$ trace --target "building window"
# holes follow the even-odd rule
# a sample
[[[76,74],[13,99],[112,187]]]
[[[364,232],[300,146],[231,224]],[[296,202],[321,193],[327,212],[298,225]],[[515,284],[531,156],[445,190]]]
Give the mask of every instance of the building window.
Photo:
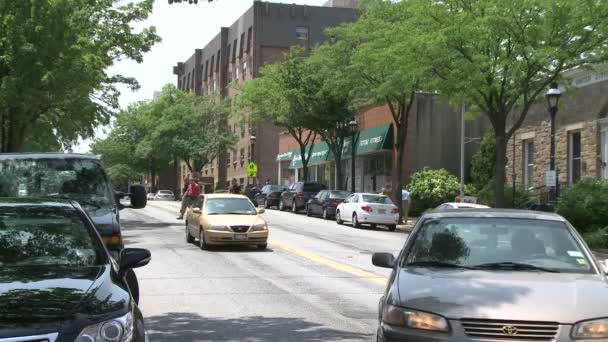
[[[230,164],[231,158],[231,152],[228,152],[227,155],[227,166],[229,167],[231,163]]]
[[[297,27],[296,28],[296,39],[301,40],[308,40],[309,38],[309,31],[308,27],[303,26],[299,26]]]
[[[216,61],[215,72],[219,72],[220,62],[220,50],[218,50],[217,53],[217,57]]]
[[[243,79],[245,78],[247,71],[247,63],[246,61],[242,63],[242,71]]]
[[[240,185],[243,185],[244,183],[244,178],[240,178],[239,181]]]
[[[230,62],[231,46],[232,45],[228,44],[227,49],[226,64],[229,64]]]
[[[228,81],[227,79],[228,83],[231,83],[233,79],[232,72],[232,71],[233,70],[229,69],[227,74],[229,75],[227,75]]]
[[[236,67],[235,68],[235,80],[239,80],[239,70],[238,66]]]
[[[248,28],[247,39],[247,46],[246,51],[249,53],[251,49],[252,35],[252,27],[250,27]]]
[[[534,185],[535,154],[534,142],[532,140],[528,140],[523,142],[523,163],[524,167],[523,174],[524,188],[527,189],[532,188]]]
[[[190,73],[187,74],[186,90],[187,91],[191,90],[190,89]]]
[[[569,133],[568,156],[569,183],[573,184],[579,181],[581,177],[581,132],[579,131]]]
[[[247,150],[248,161],[252,161],[251,154],[251,145],[248,145]]]
[[[600,148],[601,154],[601,171],[603,179],[608,180],[608,123],[604,123],[601,128],[600,132],[601,138],[601,144]]]
[[[209,66],[209,61],[208,59],[205,63],[204,71],[203,74],[204,80],[207,80],[208,76],[207,78]]]
[[[239,56],[241,58],[243,54],[245,45],[245,33],[242,33],[240,39]]]
[[[245,150],[246,149],[242,148],[240,150],[240,162],[241,168],[244,164],[245,160]]]
[[[237,39],[235,39],[233,43],[232,58],[232,63],[234,63],[236,59],[237,47]]]
[[[215,78],[213,81],[213,91],[217,91],[217,81]]]

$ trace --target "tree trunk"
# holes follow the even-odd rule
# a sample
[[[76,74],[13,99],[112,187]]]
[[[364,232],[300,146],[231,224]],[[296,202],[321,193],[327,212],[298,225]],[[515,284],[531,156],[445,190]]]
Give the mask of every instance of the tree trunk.
[[[154,193],[156,189],[156,171],[155,167],[152,167],[151,170],[151,189]]]
[[[495,177],[495,208],[504,208],[505,205],[504,200],[504,192],[506,176],[506,153],[507,145],[506,136],[505,132],[503,128],[495,129],[496,139],[496,161],[494,173]]]
[[[402,208],[402,200],[403,176],[403,168],[404,152],[406,132],[398,132],[398,136],[396,146],[395,144],[397,157],[395,184],[393,191],[394,203],[398,206],[399,210],[399,222],[402,222],[403,215]]]
[[[343,184],[344,176],[342,166],[342,161],[341,157],[337,157],[335,158],[336,176],[336,180],[335,189],[338,190],[344,190],[343,188]]]
[[[8,147],[6,152],[20,152],[23,146],[24,140],[24,128],[15,126],[10,126],[9,131],[8,143]]]
[[[305,182],[309,180],[309,172],[308,163],[303,163],[303,169],[302,167],[303,173],[303,177],[302,181],[306,181]]]

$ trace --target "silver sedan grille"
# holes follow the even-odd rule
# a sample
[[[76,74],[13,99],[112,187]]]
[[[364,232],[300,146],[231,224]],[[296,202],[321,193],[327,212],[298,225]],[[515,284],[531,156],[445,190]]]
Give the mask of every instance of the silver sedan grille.
[[[515,321],[499,320],[471,319],[461,319],[461,324],[467,336],[479,339],[490,339],[516,341],[553,341],[559,329],[559,324],[554,322]]]

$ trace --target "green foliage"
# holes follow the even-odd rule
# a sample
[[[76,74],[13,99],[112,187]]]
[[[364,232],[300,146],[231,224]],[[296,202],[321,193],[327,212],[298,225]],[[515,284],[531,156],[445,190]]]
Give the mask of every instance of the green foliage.
[[[608,226],[603,228],[585,233],[583,233],[583,238],[590,248],[595,249],[608,249]]]
[[[465,190],[464,188],[465,196],[478,196],[479,191],[480,191],[478,187],[474,184],[465,184]]]
[[[513,197],[513,189],[511,186],[505,185],[504,190],[504,208],[527,209],[533,204],[534,200],[533,195],[530,191],[516,187],[515,190],[515,197]],[[478,202],[493,207],[496,200],[495,191],[495,183],[492,179],[478,192]]]
[[[473,156],[471,163],[470,175],[472,183],[479,189],[483,188],[486,185],[493,179],[496,161],[496,143],[495,136],[493,131],[488,131],[483,137],[479,145],[477,150]]]
[[[133,104],[117,115],[113,129],[107,138],[93,142],[91,149],[93,153],[101,155],[115,184],[124,184],[130,179],[148,172],[154,174],[177,158],[185,161],[190,171],[198,172],[218,155],[223,147],[231,147],[236,140],[225,123],[229,115],[229,108],[216,98],[196,96],[180,91],[172,85],[166,85],[159,97],[152,101]]]
[[[561,80],[564,71],[583,66],[599,65],[608,59],[608,28],[605,15],[608,11],[608,1],[532,0],[475,0],[466,1],[456,0],[412,0],[400,2],[407,4],[412,15],[402,24],[408,28],[407,40],[414,40],[417,44],[411,44],[401,51],[409,51],[416,56],[416,63],[429,66],[432,73],[431,86],[458,104],[465,102],[478,108],[491,120],[497,143],[497,162],[494,178],[497,182],[496,206],[503,206],[506,157],[506,143],[523,122],[530,108],[547,89],[551,82]]]
[[[556,209],[557,213],[565,217],[579,232],[586,233],[608,226],[608,182],[594,179],[585,179],[567,188],[560,195]]]
[[[118,108],[118,92],[114,85],[121,83],[137,88],[137,83],[134,79],[118,75],[109,75],[107,71],[116,61],[128,58],[142,63],[143,55],[152,45],[160,40],[153,27],[135,29],[133,24],[145,20],[152,10],[153,1],[149,0],[127,3],[117,0],[106,0],[92,1],[84,0],[64,1],[41,0],[37,1],[0,1],[0,78],[0,151],[49,150],[69,147],[80,137],[91,137],[97,125],[108,124],[113,111]]]
[[[411,201],[410,209],[413,215],[418,215],[428,209],[432,209],[445,202],[449,202],[454,201],[455,197],[459,194],[459,179],[444,169],[433,170],[425,167],[423,170],[413,174],[408,189],[410,191]]]

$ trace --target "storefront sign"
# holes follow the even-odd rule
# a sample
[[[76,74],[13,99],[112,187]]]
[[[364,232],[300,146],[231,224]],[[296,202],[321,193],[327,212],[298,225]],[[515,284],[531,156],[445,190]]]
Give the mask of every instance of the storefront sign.
[[[545,176],[545,185],[548,187],[556,187],[557,180],[556,177],[556,171],[552,170],[548,170],[550,171],[546,171]]]

